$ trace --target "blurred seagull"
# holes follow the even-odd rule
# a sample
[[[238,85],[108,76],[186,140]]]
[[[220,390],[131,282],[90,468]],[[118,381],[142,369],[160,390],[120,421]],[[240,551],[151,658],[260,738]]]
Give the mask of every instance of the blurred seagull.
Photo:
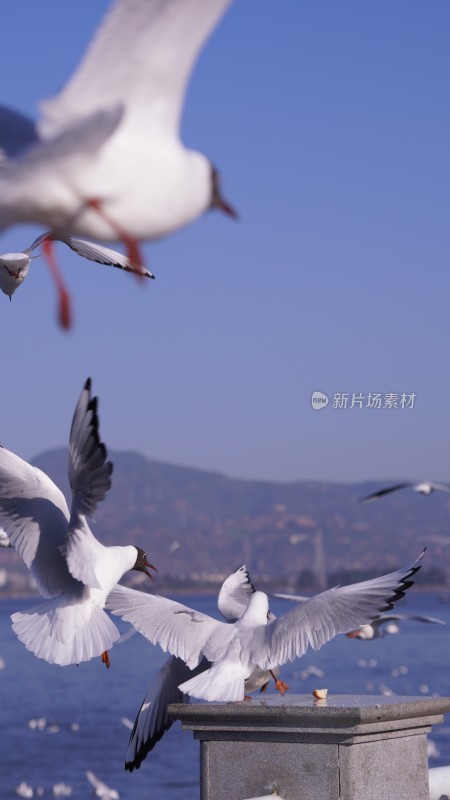
[[[186,225],[211,208],[218,208],[233,217],[237,216],[234,210],[221,196],[219,173],[204,155],[184,147],[179,136],[180,120],[188,81],[201,48],[232,0],[115,0],[96,33],[79,67],[58,96],[41,104],[41,117],[36,126],[18,112],[3,107],[0,114],[2,159],[0,163],[0,230],[17,223],[33,222],[45,225],[57,239],[76,235],[125,244],[130,261],[138,273],[141,262],[137,241],[158,239]],[[65,327],[70,326],[70,310],[67,300],[60,294],[60,320]],[[52,239],[44,242],[44,250],[54,275],[58,273],[52,250]],[[14,144],[16,131],[20,145]]]
[[[251,595],[246,611],[234,624],[228,625],[174,601],[117,586],[109,593],[107,608],[132,624],[151,641],[181,659],[193,670],[204,656],[212,665],[209,669],[179,685],[180,691],[207,701],[236,701],[244,699],[245,681],[257,667],[263,670],[269,670],[303,655],[311,645],[316,651],[336,635],[370,622],[382,612],[389,610],[413,583],[411,579],[420,567],[424,552],[417,559],[405,567],[382,577],[348,586],[333,588],[298,604],[274,621],[268,621],[268,596],[258,590]]]
[[[16,289],[21,285],[27,276],[32,259],[40,257],[31,253],[48,239],[57,240],[52,234],[47,232],[41,235],[27,248],[21,252],[0,254],[0,288],[2,292],[11,298]],[[129,272],[136,271],[127,257],[118,252],[94,243],[75,238],[69,237],[59,239],[79,255],[87,259],[101,264],[113,266]],[[154,279],[154,275],[142,267],[141,270],[143,275]],[[61,282],[61,292],[67,296],[67,291]]]
[[[370,624],[363,625],[355,630],[346,633],[346,637],[364,640],[370,640],[383,637],[387,634],[399,633],[400,629],[398,625],[398,621],[411,620],[426,623],[431,623],[435,624],[446,625],[445,621],[441,619],[428,616],[420,615],[384,614]]]
[[[198,666],[192,671],[179,657],[171,656],[163,665],[152,681],[133,725],[126,754],[125,769],[131,772],[140,767],[142,762],[175,721],[167,712],[168,705],[174,703],[190,703],[190,697],[178,688],[179,684],[210,668],[210,662],[203,658]],[[235,623],[247,609],[250,598],[255,591],[246,567],[244,564],[225,580],[218,595],[218,610],[228,623]],[[270,672],[261,670],[257,668],[245,683],[246,693],[259,689],[264,692],[272,676],[275,680],[277,690],[284,694],[288,686],[277,678],[277,668]],[[276,618],[269,612],[270,621]]]
[[[409,488],[416,492],[426,496],[430,495],[435,491],[442,491],[450,493],[450,486],[438,483],[426,482],[419,483],[407,482],[399,484],[379,490],[365,497],[360,499],[361,503],[372,501],[391,493],[405,488]]]
[[[0,527],[0,547],[4,548],[8,548],[12,547],[12,544],[9,538],[3,528]]]
[[[117,790],[111,788],[105,783],[98,778],[91,770],[86,770],[86,777],[93,787],[95,791],[95,796],[104,800],[119,800],[120,796]]]
[[[132,569],[144,572],[151,578],[148,568],[155,569],[147,560],[143,549],[132,546],[103,546],[92,534],[85,516],[92,516],[99,502],[103,500],[111,484],[112,467],[98,433],[97,398],[91,398],[91,383],[89,378],[82,391],[75,410],[70,433],[68,474],[72,493],[72,502],[70,512],[63,494],[45,473],[0,446],[0,524],[30,570],[42,595],[50,599],[32,609],[12,614],[13,629],[22,643],[38,657],[61,666],[80,663],[98,655],[109,666],[108,650],[119,637],[119,632],[103,609],[108,593],[125,572]]]

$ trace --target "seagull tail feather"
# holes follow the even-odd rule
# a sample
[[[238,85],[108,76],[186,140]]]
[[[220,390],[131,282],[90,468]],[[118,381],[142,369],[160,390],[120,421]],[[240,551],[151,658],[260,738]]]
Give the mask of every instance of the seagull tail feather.
[[[245,689],[245,673],[241,664],[235,664],[228,662],[224,662],[216,665],[202,673],[179,685],[180,691],[194,697],[210,701],[238,701],[244,699]]]
[[[36,657],[44,659],[49,663],[65,666],[89,660],[110,649],[119,636],[119,632],[103,609],[90,603],[86,614],[80,619],[79,610],[72,606],[61,606],[61,595],[24,612],[17,612],[11,616],[13,629],[19,639]]]

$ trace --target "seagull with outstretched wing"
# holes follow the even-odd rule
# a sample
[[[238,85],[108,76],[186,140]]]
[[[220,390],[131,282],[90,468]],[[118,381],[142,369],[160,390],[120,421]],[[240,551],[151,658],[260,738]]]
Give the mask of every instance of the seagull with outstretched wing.
[[[193,670],[204,657],[212,663],[209,669],[179,685],[180,691],[207,701],[236,701],[244,698],[246,680],[256,668],[269,670],[303,655],[310,646],[317,650],[336,635],[368,623],[393,606],[413,583],[412,578],[420,568],[423,553],[414,562],[394,572],[372,580],[327,590],[294,607],[273,621],[268,621],[268,596],[258,590],[251,595],[248,606],[241,618],[231,625],[217,621],[207,615],[168,599],[116,586],[108,597],[107,608],[132,624],[153,643],[181,659]]]
[[[27,277],[32,259],[40,257],[32,255],[33,251],[49,239],[56,240],[55,236],[48,232],[41,235],[27,248],[20,252],[13,252],[0,254],[0,290],[10,298]],[[136,272],[129,259],[121,253],[95,243],[71,237],[61,238],[57,239],[62,242],[83,258],[101,264],[116,267],[128,272]],[[153,274],[141,266],[142,275],[149,278],[154,278]],[[62,286],[62,292],[67,294],[66,288]]]
[[[183,660],[174,656],[170,656],[152,680],[134,723],[128,744],[125,763],[125,769],[131,772],[140,767],[142,762],[172,725],[174,720],[167,712],[168,704],[179,703],[188,703],[191,699],[177,687],[182,683],[210,668],[210,662],[204,658],[194,670],[190,669]],[[244,564],[225,580],[218,595],[218,610],[228,623],[234,623],[243,615],[255,590],[247,569]],[[245,684],[246,693],[257,690],[264,691],[272,676],[276,682],[276,687],[283,695],[288,686],[277,678],[278,668],[270,672],[256,668]],[[276,618],[269,612],[269,619]]]
[[[72,421],[69,444],[69,479],[72,495],[70,512],[63,494],[47,475],[5,448],[0,446],[0,525],[13,546],[23,558],[46,601],[29,610],[12,614],[13,629],[22,643],[38,657],[62,666],[80,663],[98,655],[109,666],[108,650],[119,636],[118,630],[103,609],[108,593],[127,570],[135,569],[151,575],[144,550],[134,546],[104,546],[91,532],[86,518],[93,515],[98,503],[103,500],[111,484],[112,466],[98,432],[97,398],[91,398],[91,383],[89,378],[80,395]]]
[[[417,614],[413,615],[391,614],[383,614],[377,619],[368,624],[362,626],[346,633],[346,637],[362,640],[372,640],[378,638],[382,638],[388,634],[398,633],[401,630],[397,622],[409,620],[432,624],[446,625],[445,621],[439,618]]]
[[[358,502],[364,503],[372,501],[402,489],[409,488],[415,492],[427,496],[436,491],[441,491],[450,493],[450,486],[443,484],[430,482],[425,482],[418,483],[410,482],[405,482],[388,487],[383,488],[364,497]]]

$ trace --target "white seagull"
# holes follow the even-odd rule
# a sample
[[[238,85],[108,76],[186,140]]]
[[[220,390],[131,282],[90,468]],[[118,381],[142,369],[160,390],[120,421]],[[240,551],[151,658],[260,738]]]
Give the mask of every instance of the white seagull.
[[[361,498],[359,502],[363,503],[372,501],[391,493],[406,488],[410,488],[415,492],[427,496],[431,495],[434,491],[442,491],[450,493],[450,487],[444,484],[428,482],[417,483],[411,482],[405,482],[381,489],[365,497]]]
[[[0,146],[4,158],[0,163],[0,229],[19,223],[32,222],[44,225],[58,238],[76,235],[112,242],[124,241],[131,262],[139,272],[138,241],[159,239],[186,225],[211,208],[218,208],[232,216],[237,215],[221,195],[218,171],[204,155],[183,146],[179,134],[180,120],[188,81],[201,48],[232,0],[115,0],[95,35],[81,63],[59,95],[41,104],[41,116],[36,126],[17,112],[4,108],[1,112]],[[49,239],[44,246],[48,258],[53,264],[51,243]],[[14,145],[16,129],[20,145]]]
[[[95,796],[104,800],[119,800],[120,796],[117,790],[111,788],[94,774],[91,770],[86,770],[86,776],[95,791]]]
[[[12,544],[9,538],[3,528],[0,527],[0,547],[3,548],[11,548]]]
[[[85,516],[92,516],[98,503],[103,500],[111,484],[112,467],[98,433],[97,398],[91,398],[91,382],[88,378],[77,403],[70,432],[68,474],[73,496],[70,511],[62,493],[46,474],[6,449],[0,446],[0,525],[29,568],[42,595],[50,599],[31,609],[11,615],[13,629],[22,643],[38,657],[62,666],[80,663],[100,654],[109,667],[108,650],[119,637],[119,632],[103,609],[108,592],[127,570],[135,569],[151,576],[147,568],[153,568],[142,549],[134,546],[103,546],[92,534]]]
[[[21,285],[27,276],[32,259],[40,257],[31,253],[48,239],[56,239],[51,233],[47,232],[35,239],[29,247],[20,252],[14,252],[0,254],[0,288],[2,292],[11,298],[16,289]],[[94,243],[71,237],[59,239],[80,256],[94,262],[119,268],[128,272],[135,272],[135,269],[127,257],[118,252]],[[67,291],[61,282],[60,287],[60,297],[65,298],[59,312],[66,317],[70,311]],[[154,278],[153,274],[141,267],[142,275],[149,278]],[[60,277],[58,273],[58,282]]]
[[[397,633],[400,631],[398,622],[408,620],[417,621],[425,623],[446,625],[445,621],[439,618],[423,615],[384,614],[371,623],[362,626],[346,633],[346,637],[362,640],[372,640],[378,638],[382,638],[386,635]]]
[[[303,655],[310,645],[317,650],[336,635],[370,622],[382,612],[389,610],[413,583],[411,579],[420,567],[424,552],[417,559],[405,567],[382,577],[344,587],[330,589],[294,607],[274,621],[268,622],[268,596],[258,590],[251,595],[247,609],[239,620],[231,625],[217,621],[180,603],[117,586],[113,589],[108,598],[107,608],[132,624],[153,643],[159,645],[184,661],[193,670],[204,657],[212,663],[211,668],[179,685],[181,691],[195,697],[209,701],[236,701],[244,699],[245,681],[256,668],[268,670]]]
[[[131,772],[140,767],[142,762],[172,725],[174,720],[168,713],[167,706],[173,703],[190,703],[190,697],[178,688],[179,684],[207,670],[212,665],[204,657],[193,671],[179,658],[172,656],[165,662],[152,681],[133,725],[126,753],[125,769]],[[244,564],[225,580],[218,595],[218,610],[228,623],[233,623],[241,617],[247,608],[250,598],[255,591],[246,567]],[[272,676],[276,682],[276,688],[283,694],[288,688],[286,684],[276,678],[277,669],[270,672],[256,669],[246,682],[245,689],[247,693],[259,689],[264,692]],[[269,612],[269,619],[275,619],[274,615]]]

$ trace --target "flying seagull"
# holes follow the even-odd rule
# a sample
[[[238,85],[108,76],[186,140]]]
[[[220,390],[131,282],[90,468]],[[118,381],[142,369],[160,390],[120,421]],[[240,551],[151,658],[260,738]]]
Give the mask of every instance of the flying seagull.
[[[49,238],[55,240],[51,233],[47,232],[35,239],[31,245],[21,252],[6,253],[0,254],[0,288],[2,292],[11,298],[16,289],[21,285],[27,276],[32,259],[39,257],[30,255]],[[118,252],[94,243],[71,237],[59,239],[79,255],[88,260],[102,264],[116,267],[128,272],[136,271],[127,257]],[[142,275],[149,278],[154,278],[153,274],[142,267]],[[61,282],[61,293],[68,298],[67,291]],[[57,280],[62,280],[59,275]]]
[[[111,788],[104,782],[96,776],[97,775],[90,770],[86,770],[86,776],[89,782],[94,789],[95,796],[104,800],[119,800],[120,796],[117,790]]]
[[[402,489],[409,488],[416,492],[426,496],[430,495],[435,491],[442,491],[450,493],[450,486],[438,483],[426,482],[419,483],[406,482],[398,484],[385,488],[381,489],[359,500],[363,503],[374,500],[391,493]]]
[[[38,657],[62,666],[80,663],[100,654],[109,667],[108,650],[119,637],[119,632],[103,609],[109,591],[128,569],[138,570],[152,577],[147,568],[154,569],[141,548],[133,546],[104,546],[92,534],[86,518],[93,515],[98,503],[103,500],[111,484],[112,466],[98,432],[97,398],[91,398],[91,382],[88,378],[77,403],[70,431],[68,472],[72,495],[70,512],[62,493],[47,475],[5,448],[0,446],[0,525],[29,568],[41,593],[47,600],[34,608],[12,614],[13,629],[22,643]]]
[[[181,659],[193,670],[204,656],[212,665],[208,670],[179,684],[179,690],[192,696],[209,701],[236,701],[244,699],[245,681],[257,667],[263,670],[271,669],[303,655],[310,646],[317,650],[336,635],[370,622],[382,612],[392,609],[394,604],[413,583],[411,579],[419,569],[424,552],[415,561],[403,568],[382,577],[344,587],[333,588],[300,603],[273,621],[268,622],[268,596],[258,590],[251,595],[246,611],[234,624],[228,625],[177,602],[118,586],[113,589],[108,598],[107,608],[132,624],[151,641]]]
[[[134,723],[127,748],[125,769],[131,772],[140,767],[142,762],[172,725],[174,720],[167,712],[168,705],[174,703],[190,703],[190,697],[178,688],[179,684],[207,670],[212,665],[204,657],[193,671],[179,657],[170,656],[152,680]],[[241,617],[247,608],[250,598],[255,591],[246,566],[244,564],[225,580],[218,595],[218,610],[228,623],[233,623]],[[245,687],[246,693],[257,690],[264,691],[271,677],[275,678],[277,690],[284,694],[288,686],[277,678],[278,668],[270,672],[256,669],[246,682]],[[269,612],[269,619],[275,619],[274,615]]]
[[[180,140],[180,122],[188,81],[200,51],[232,0],[115,0],[93,38],[82,61],[59,95],[41,104],[41,116],[36,125],[18,112],[5,108],[0,113],[0,146],[3,158],[0,162],[0,229],[19,223],[32,222],[44,225],[57,239],[77,235],[111,242],[122,241],[137,272],[142,261],[136,243],[161,238],[186,225],[211,208],[217,208],[234,217],[236,212],[221,196],[219,172],[203,154],[185,147]],[[61,295],[60,317],[63,325],[70,326],[70,308]],[[54,274],[57,269],[50,240],[44,242],[44,249]],[[14,144],[16,130],[20,145]]]
[[[372,640],[377,638],[381,638],[388,634],[398,633],[400,629],[397,623],[400,621],[410,620],[434,624],[447,625],[443,619],[422,615],[383,614],[377,619],[368,624],[362,626],[346,633],[346,637],[362,640]]]

